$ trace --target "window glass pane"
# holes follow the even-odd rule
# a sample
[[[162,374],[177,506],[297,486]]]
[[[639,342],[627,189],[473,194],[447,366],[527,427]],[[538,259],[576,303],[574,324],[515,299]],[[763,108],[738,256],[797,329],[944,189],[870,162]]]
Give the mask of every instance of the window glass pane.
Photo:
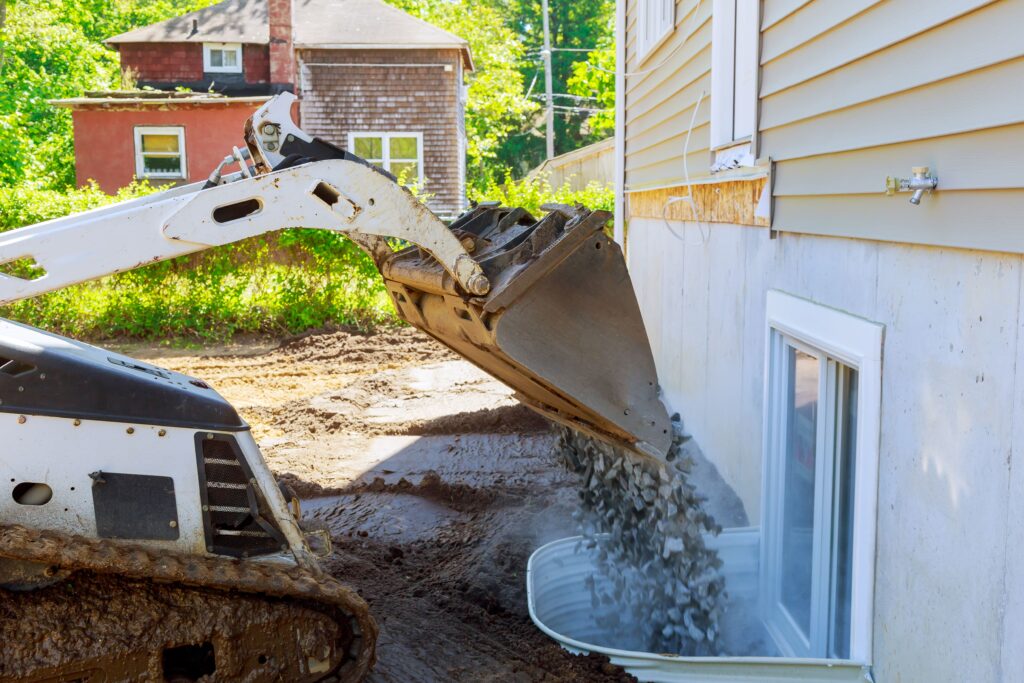
[[[418,164],[415,162],[392,162],[390,172],[403,182],[408,183],[413,183],[418,181]]]
[[[181,160],[179,156],[143,156],[144,174],[167,174],[182,175],[181,170]]]
[[[383,159],[383,142],[381,137],[356,137],[354,141],[354,153],[358,156],[370,161],[379,161]]]
[[[177,154],[180,152],[179,147],[179,137],[175,134],[142,134],[142,151],[145,153],[166,153]]]
[[[417,151],[417,138],[413,137],[391,137],[389,141],[391,159],[414,160],[418,158]]]
[[[210,49],[210,67],[224,67],[224,51],[219,49]]]
[[[238,64],[238,54],[236,50],[230,49],[232,50],[227,50],[221,51],[222,57],[222,65],[225,67],[236,67]]]
[[[786,414],[786,438],[784,457],[784,501],[781,558],[781,602],[806,638],[810,633],[811,595],[813,563],[816,448],[817,444],[818,394],[820,368],[818,359],[786,345],[788,378],[785,410]]]
[[[833,524],[833,562],[831,634],[830,657],[849,658],[852,568],[853,530],[854,526],[853,513],[855,478],[858,381],[858,371],[841,365],[838,372],[840,380],[837,421],[838,425],[836,451],[838,459],[835,470],[835,508]]]

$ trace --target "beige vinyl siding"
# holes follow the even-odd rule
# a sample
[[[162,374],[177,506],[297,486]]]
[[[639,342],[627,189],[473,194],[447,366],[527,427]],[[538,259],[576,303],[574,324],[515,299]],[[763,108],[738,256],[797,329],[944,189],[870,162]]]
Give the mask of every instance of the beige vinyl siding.
[[[818,0],[793,10],[794,1],[765,0],[763,28],[759,152],[776,160],[773,226],[778,230],[1018,252],[1024,251],[1024,233],[1019,228],[1024,200],[1024,88],[1024,0],[920,2],[901,0],[834,2]],[[906,194],[884,196],[885,176],[909,177],[912,166],[927,165],[939,179],[939,190],[912,207]]]
[[[688,170],[691,178],[708,175],[709,155],[711,1],[707,0],[679,0],[676,5],[675,29],[667,39],[641,62],[637,60],[635,26],[638,4],[637,0],[627,2],[626,37],[626,73],[641,72],[626,78],[624,139],[626,191],[633,191],[682,184],[684,177],[683,154],[686,136],[692,118],[694,123],[687,155]],[[704,95],[694,120],[693,108],[703,91]]]

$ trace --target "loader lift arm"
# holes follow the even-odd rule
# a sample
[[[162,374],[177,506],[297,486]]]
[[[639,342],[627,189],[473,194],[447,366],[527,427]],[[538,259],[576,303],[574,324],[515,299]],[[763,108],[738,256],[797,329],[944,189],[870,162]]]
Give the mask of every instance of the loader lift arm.
[[[325,141],[308,136],[293,123],[290,114],[294,96],[285,92],[262,106],[246,124],[245,136],[252,169],[237,148],[231,156],[242,164],[241,172],[222,178],[218,168],[207,183],[197,183],[142,198],[0,234],[0,265],[30,258],[44,273],[34,278],[0,274],[0,305],[97,278],[285,228],[316,228],[343,233],[363,248],[375,263],[400,316],[516,390],[519,399],[545,416],[642,454],[663,460],[670,451],[671,426],[660,395],[652,353],[621,249],[602,232],[608,213],[558,205],[538,222],[524,210],[480,205],[448,226],[388,174]],[[387,239],[398,239],[416,246],[394,251]]]
[[[290,227],[317,228],[344,233],[369,252],[379,267],[391,252],[385,238],[396,238],[418,245],[438,261],[464,291],[477,295],[486,294],[490,286],[480,267],[448,227],[405,189],[382,173],[359,161],[329,158],[249,177],[236,174],[230,182],[207,188],[200,182],[122,203],[0,234],[0,265],[30,259],[42,273],[33,280],[0,273],[0,305],[97,278]]]

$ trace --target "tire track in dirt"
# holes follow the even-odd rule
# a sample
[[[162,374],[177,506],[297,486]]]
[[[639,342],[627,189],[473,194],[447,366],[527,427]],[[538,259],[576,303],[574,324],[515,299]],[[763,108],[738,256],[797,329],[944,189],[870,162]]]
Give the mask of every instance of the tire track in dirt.
[[[335,551],[324,563],[330,574],[355,587],[368,601],[381,627],[377,666],[369,680],[378,682],[491,681],[634,681],[601,657],[575,657],[557,646],[531,623],[526,606],[525,571],[528,555],[542,543],[575,533],[571,515],[577,495],[572,478],[559,466],[554,453],[556,436],[546,421],[516,403],[507,390],[420,333],[404,327],[371,335],[340,331],[310,334],[271,347],[265,341],[207,352],[148,353],[147,359],[204,379],[236,405],[253,427],[269,465],[304,497],[305,518],[330,530]]]

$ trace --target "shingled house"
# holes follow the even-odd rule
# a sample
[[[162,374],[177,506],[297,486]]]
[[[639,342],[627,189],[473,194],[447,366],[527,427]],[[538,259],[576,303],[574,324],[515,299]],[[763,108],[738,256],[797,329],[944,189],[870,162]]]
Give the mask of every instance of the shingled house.
[[[302,129],[352,151],[431,193],[430,207],[443,216],[457,215],[465,206],[465,74],[474,67],[466,41],[378,0],[263,0],[228,0],[204,9],[112,37],[105,42],[119,51],[122,70],[148,91],[117,98],[114,93],[92,93],[87,97],[53,102],[74,111],[78,183],[95,180],[110,193],[137,177],[172,183],[201,181],[232,147],[241,145],[242,121],[269,96],[287,89],[300,95],[298,115]],[[174,91],[183,87],[202,94],[188,97]]]

